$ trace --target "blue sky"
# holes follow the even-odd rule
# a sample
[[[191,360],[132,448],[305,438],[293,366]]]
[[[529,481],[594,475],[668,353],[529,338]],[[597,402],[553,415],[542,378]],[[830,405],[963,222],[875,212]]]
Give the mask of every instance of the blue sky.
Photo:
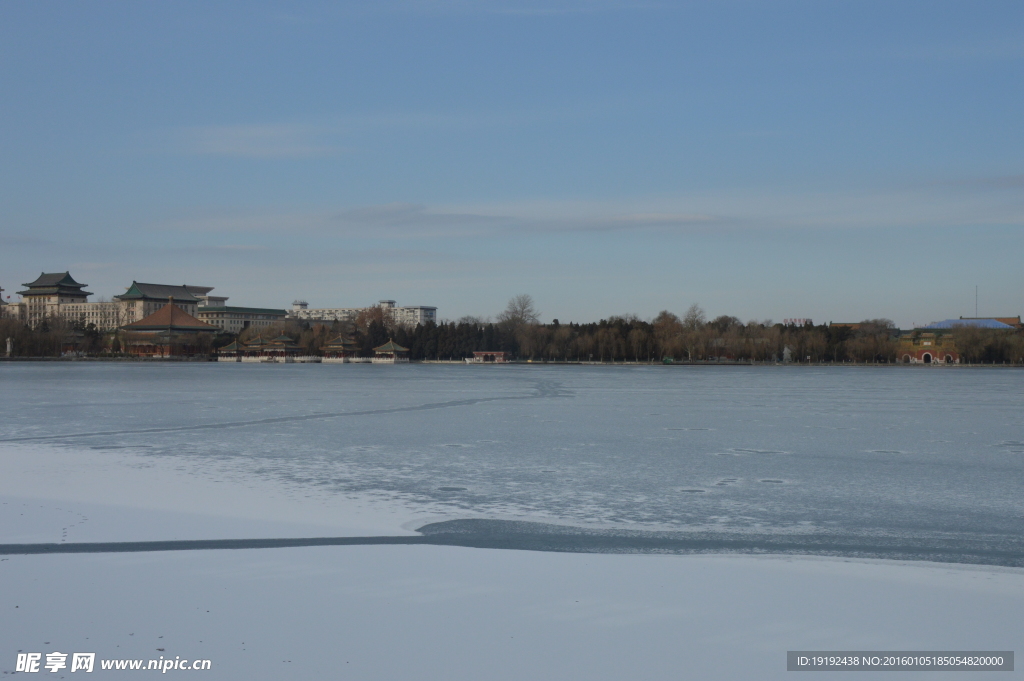
[[[102,297],[121,293],[132,280],[207,285],[241,305],[284,306],[301,297],[314,306],[359,306],[384,298],[437,306],[443,318],[496,315],[513,294],[531,293],[546,319],[589,321],[616,314],[682,313],[691,303],[746,319],[809,317],[819,321],[890,317],[903,326],[973,313],[975,285],[981,314],[1024,314],[1024,2],[696,2],[380,0],[374,3],[0,3],[0,284],[8,294],[43,271],[68,271]]]

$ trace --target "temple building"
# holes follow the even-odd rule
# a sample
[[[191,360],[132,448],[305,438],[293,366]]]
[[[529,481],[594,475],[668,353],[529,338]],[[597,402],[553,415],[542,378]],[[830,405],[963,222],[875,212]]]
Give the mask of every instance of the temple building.
[[[955,344],[954,331],[961,328],[970,328],[1011,331],[1018,327],[1004,321],[1015,321],[1019,324],[1019,318],[962,318],[956,319],[949,319],[933,323],[902,334],[898,340],[898,357],[900,362],[914,364],[924,364],[935,365],[960,363],[960,355]]]
[[[401,346],[389,339],[388,342],[374,349],[375,354],[372,360],[373,364],[384,364],[409,363],[408,348]]]
[[[899,361],[906,364],[958,364],[960,359],[951,331],[925,331],[920,328],[913,331],[902,334],[897,341],[897,356]]]
[[[129,354],[148,357],[190,356],[207,352],[206,344],[210,341],[203,338],[200,334],[211,334],[207,338],[218,332],[217,328],[203,322],[181,309],[171,297],[160,309],[138,321],[120,327],[124,332],[124,351]]]

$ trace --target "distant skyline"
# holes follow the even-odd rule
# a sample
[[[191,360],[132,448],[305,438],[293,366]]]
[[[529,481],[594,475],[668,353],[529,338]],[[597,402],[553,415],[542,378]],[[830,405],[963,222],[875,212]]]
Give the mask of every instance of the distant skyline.
[[[440,317],[496,316],[513,294],[532,294],[544,320],[589,321],[630,312],[648,319],[664,308],[681,315],[691,303],[745,320],[808,317],[821,322],[890,317],[902,328],[975,313],[975,285],[980,315],[1024,315],[1024,5],[1018,2],[695,2],[383,0],[377,3],[0,4],[0,283],[6,298],[44,271],[69,271],[100,297],[120,294],[133,280],[213,286],[237,305],[287,307],[298,297],[317,307],[363,306],[381,299],[437,307]]]

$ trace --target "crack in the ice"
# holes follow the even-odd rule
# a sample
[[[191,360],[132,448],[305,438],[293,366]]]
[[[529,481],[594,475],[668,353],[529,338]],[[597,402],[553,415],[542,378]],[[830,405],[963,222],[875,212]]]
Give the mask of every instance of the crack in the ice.
[[[277,417],[253,420],[141,429],[103,431],[8,438],[0,438],[0,443],[11,442],[43,441],[117,435],[147,434],[221,429],[359,416],[381,415],[441,409],[501,401],[528,400],[551,397],[563,397],[572,396],[572,392],[561,389],[557,383],[537,383],[534,394],[455,400],[402,407],[346,412],[333,412]]]

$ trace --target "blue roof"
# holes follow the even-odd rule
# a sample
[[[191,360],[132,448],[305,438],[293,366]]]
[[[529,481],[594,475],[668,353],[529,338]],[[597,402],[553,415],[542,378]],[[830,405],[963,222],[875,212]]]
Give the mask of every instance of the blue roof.
[[[935,322],[921,328],[924,329],[951,329],[959,326],[966,327],[990,329],[1013,329],[1014,327],[998,321],[994,319],[950,319],[942,321]]]

